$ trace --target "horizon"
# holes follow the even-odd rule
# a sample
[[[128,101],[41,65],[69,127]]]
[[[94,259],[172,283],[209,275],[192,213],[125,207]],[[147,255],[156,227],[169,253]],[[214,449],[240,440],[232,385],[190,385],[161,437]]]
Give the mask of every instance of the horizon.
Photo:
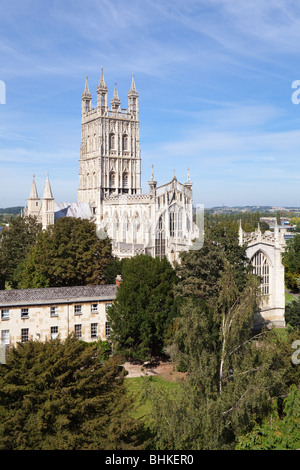
[[[0,207],[23,206],[29,195],[34,172],[40,198],[48,171],[55,201],[77,201],[78,175],[81,129],[81,98],[87,74],[93,107],[102,66],[110,104],[116,80],[122,108],[127,108],[127,97],[133,72],[140,102],[140,135],[143,193],[147,193],[152,163],[156,181],[161,185],[172,179],[173,169],[179,182],[185,183],[189,167],[193,190],[194,204],[204,204],[205,208],[246,206],[300,207],[299,182],[300,107],[297,101],[300,73],[297,68],[300,6],[287,1],[261,0],[258,5],[248,5],[240,0],[205,0],[200,4],[194,0],[188,0],[183,4],[178,0],[146,0],[142,3],[132,0],[127,3],[89,0],[82,5],[76,0],[71,0],[66,6],[54,0],[51,4],[35,0],[3,0],[0,40],[3,63],[0,75],[0,158],[1,164]]]

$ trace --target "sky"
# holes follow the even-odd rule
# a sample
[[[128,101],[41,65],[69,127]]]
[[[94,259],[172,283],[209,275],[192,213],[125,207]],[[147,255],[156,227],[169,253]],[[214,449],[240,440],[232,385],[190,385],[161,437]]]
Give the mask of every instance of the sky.
[[[94,107],[102,66],[110,104],[116,80],[122,108],[127,108],[127,97],[133,72],[139,96],[143,193],[147,192],[152,163],[158,185],[169,182],[175,173],[179,182],[186,183],[188,167],[193,185],[194,203],[205,207],[261,205],[278,206],[300,206],[300,106],[298,102],[300,97],[300,50],[300,2],[295,0],[108,0],[1,0],[0,35],[0,208],[23,205],[29,196],[33,172],[41,198],[47,170],[56,202],[77,202],[78,171],[81,131],[81,99],[87,74]]]

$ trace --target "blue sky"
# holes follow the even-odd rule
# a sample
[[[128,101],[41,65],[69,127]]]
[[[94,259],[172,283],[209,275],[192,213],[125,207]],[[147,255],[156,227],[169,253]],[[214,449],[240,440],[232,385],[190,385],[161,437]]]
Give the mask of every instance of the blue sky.
[[[147,192],[147,182],[150,177],[152,163],[158,186],[171,180],[175,168],[177,178],[184,184],[189,167],[194,191],[194,202],[210,207],[224,205],[249,205],[300,206],[300,105],[292,103],[292,82],[300,79],[299,57],[300,31],[300,2],[296,0],[153,0],[88,0],[82,1],[2,0],[0,24],[0,79],[6,86],[6,104],[0,104],[0,207],[23,205],[29,195],[32,177],[35,172],[39,194],[42,195],[47,170],[56,201],[77,201],[81,108],[81,96],[87,74],[94,104],[102,65],[110,102],[116,80],[122,107],[127,107],[127,96],[133,72],[140,99],[140,135],[143,191]]]

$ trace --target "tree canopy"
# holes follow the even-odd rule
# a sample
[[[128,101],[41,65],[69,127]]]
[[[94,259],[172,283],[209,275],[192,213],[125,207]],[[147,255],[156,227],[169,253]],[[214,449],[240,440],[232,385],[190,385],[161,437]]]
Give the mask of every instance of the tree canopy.
[[[42,230],[42,226],[37,221],[36,217],[24,217],[18,216],[10,220],[9,226],[0,231],[0,289],[5,289],[5,282],[9,283],[11,287],[16,287],[15,274],[17,268],[20,263],[24,261],[30,250],[35,244],[38,236]]]
[[[166,335],[170,322],[176,314],[176,306],[173,288],[176,282],[176,273],[166,258],[160,259],[144,255],[139,255],[122,261],[122,275],[123,281],[117,293],[116,299],[111,308],[108,309],[108,320],[112,329],[112,338],[115,350],[130,359],[147,360],[162,354]]]
[[[283,263],[285,267],[285,276],[287,287],[295,291],[298,291],[300,287],[300,235],[296,234],[292,239],[288,240],[285,252],[283,255]]]
[[[159,396],[156,390],[149,385],[148,395],[152,400],[153,432],[155,436],[155,445],[157,449],[180,450],[235,449],[238,437],[251,431],[256,423],[262,421],[271,412],[272,398],[285,394],[291,379],[295,377],[290,361],[291,353],[282,346],[275,330],[256,331],[252,329],[254,316],[259,307],[260,298],[259,279],[250,271],[240,248],[234,240],[234,234],[224,225],[209,234],[202,250],[182,253],[182,262],[177,271],[179,279],[176,290],[180,298],[180,315],[175,319],[173,335],[170,339],[169,350],[171,356],[187,373],[187,379],[173,396]]]
[[[19,288],[49,287],[95,284],[101,284],[106,283],[105,272],[107,268],[113,259],[111,251],[111,244],[109,239],[99,239],[96,234],[96,228],[94,223],[87,220],[66,217],[58,220],[53,226],[49,226],[46,230],[39,234],[36,244],[32,247],[23,263],[19,265],[16,277]]]
[[[118,370],[118,357],[112,358],[105,363],[101,363],[101,351],[95,344],[87,346],[71,335],[63,342],[58,339],[42,342],[34,341],[21,343],[9,352],[6,365],[0,366],[0,450],[95,450],[104,449],[119,450],[139,448],[143,432],[141,426],[130,417],[129,413],[133,405],[126,392],[123,377]]]

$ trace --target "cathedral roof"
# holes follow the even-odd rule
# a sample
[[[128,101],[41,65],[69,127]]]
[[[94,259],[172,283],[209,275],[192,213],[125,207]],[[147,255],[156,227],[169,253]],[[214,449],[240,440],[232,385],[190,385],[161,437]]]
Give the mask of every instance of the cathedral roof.
[[[89,220],[93,218],[93,215],[90,204],[86,203],[81,203],[75,202],[71,203],[67,202],[54,202],[55,221],[56,220],[62,217],[69,217],[80,218]]]

